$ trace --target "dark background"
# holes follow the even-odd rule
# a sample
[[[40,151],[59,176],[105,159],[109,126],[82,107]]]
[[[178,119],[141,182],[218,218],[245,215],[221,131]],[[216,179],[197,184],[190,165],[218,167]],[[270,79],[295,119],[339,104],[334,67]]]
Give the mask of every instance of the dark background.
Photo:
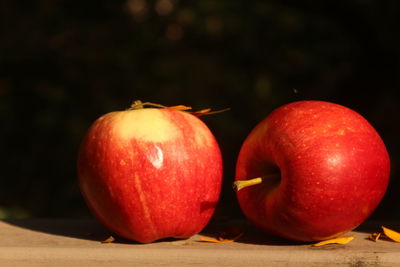
[[[326,100],[347,106],[359,112],[373,124],[385,142],[392,160],[391,184],[383,201],[372,217],[379,219],[399,219],[399,140],[400,111],[397,94],[400,84],[399,1],[392,0],[320,1],[287,1],[203,0],[199,1],[165,0],[85,1],[57,0],[20,1],[1,0],[0,5],[0,180],[0,218],[49,217],[85,218],[90,216],[78,189],[75,165],[78,146],[90,123],[104,113],[127,108],[136,99],[170,105],[186,104],[196,109],[211,107],[215,109],[230,107],[231,111],[204,118],[220,143],[225,163],[224,187],[217,215],[230,218],[241,216],[231,187],[236,159],[241,143],[254,125],[276,107],[295,100],[310,99]]]

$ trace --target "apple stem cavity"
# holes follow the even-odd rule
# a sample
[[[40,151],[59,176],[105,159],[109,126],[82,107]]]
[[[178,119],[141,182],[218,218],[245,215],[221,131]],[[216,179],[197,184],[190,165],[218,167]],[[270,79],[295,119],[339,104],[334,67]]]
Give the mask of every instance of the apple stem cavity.
[[[189,113],[198,117],[205,115],[211,115],[220,113],[225,112],[230,110],[230,108],[223,109],[221,110],[213,111],[209,108],[198,111],[188,111],[192,109],[192,107],[183,105],[171,106],[170,107],[155,103],[149,102],[143,102],[140,100],[135,100],[128,109],[129,110],[133,110],[144,109],[146,105],[147,106],[155,108],[168,109],[170,109],[180,111],[186,111]]]
[[[144,102],[144,103],[140,100],[135,100],[129,109],[133,109],[134,110],[138,109],[142,109],[145,107],[143,106],[148,106],[160,108],[167,108],[169,107],[160,104],[148,102]]]
[[[239,180],[234,182],[233,185],[234,190],[237,192],[242,189],[247,187],[257,185],[262,183],[263,179],[262,177],[259,177],[255,178],[247,180]]]

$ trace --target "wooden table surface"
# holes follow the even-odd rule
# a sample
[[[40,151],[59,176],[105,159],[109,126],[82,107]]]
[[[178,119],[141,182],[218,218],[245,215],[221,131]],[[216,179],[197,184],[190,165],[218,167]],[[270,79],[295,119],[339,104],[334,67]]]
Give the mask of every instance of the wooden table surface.
[[[246,223],[240,222],[231,222],[210,227],[202,233],[186,240],[165,240],[149,244],[140,244],[118,239],[111,243],[101,243],[111,234],[95,221],[83,220],[59,220],[31,219],[27,220],[0,220],[0,267],[29,266],[54,266],[58,267],[69,266],[119,266],[270,266],[400,266],[400,244],[384,240],[379,240],[375,242],[368,240],[369,234],[375,231],[379,231],[381,223],[368,222],[349,234],[354,235],[355,239],[347,245],[329,245],[321,247],[314,247],[309,244],[291,242],[262,234]],[[201,237],[211,237],[225,227],[233,227],[244,232],[243,236],[235,242],[225,243],[217,243],[199,242]],[[386,226],[396,228],[396,223],[385,223]]]

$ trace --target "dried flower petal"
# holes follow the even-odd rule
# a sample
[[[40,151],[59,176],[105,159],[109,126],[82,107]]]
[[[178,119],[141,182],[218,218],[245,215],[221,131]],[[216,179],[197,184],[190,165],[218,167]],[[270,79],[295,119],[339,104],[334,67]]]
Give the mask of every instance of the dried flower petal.
[[[182,105],[179,105],[175,106],[168,107],[166,108],[171,109],[179,111],[184,111],[192,109],[191,107]]]
[[[380,238],[381,234],[382,233],[374,233],[370,235],[369,238],[371,240],[375,242]]]
[[[353,240],[354,238],[354,236],[344,236],[346,237],[341,237],[333,239],[331,239],[323,241],[313,244],[313,246],[317,246],[316,247],[325,245],[330,244],[346,244]]]
[[[103,243],[111,243],[115,241],[115,238],[113,236],[109,236],[108,238],[100,242]]]
[[[221,240],[220,238],[216,239],[214,238],[202,237],[198,240],[201,242],[219,243],[225,243],[232,242],[235,240],[223,239]]]
[[[233,242],[239,239],[243,234],[244,233],[241,233],[232,238],[226,238],[220,237],[216,238],[202,237],[198,240],[201,242],[205,242],[218,243],[228,243]]]
[[[213,111],[212,112],[210,108],[206,109],[205,109],[197,111],[189,112],[193,115],[199,117],[205,115],[211,115],[220,113],[225,112],[230,110],[230,108],[223,109],[221,110]]]
[[[209,108],[205,109],[197,111],[189,112],[193,115],[199,117],[203,115],[208,114],[211,110],[212,109]]]
[[[400,233],[382,226],[383,233],[384,233],[386,237],[387,237],[393,241],[396,242],[400,242]]]

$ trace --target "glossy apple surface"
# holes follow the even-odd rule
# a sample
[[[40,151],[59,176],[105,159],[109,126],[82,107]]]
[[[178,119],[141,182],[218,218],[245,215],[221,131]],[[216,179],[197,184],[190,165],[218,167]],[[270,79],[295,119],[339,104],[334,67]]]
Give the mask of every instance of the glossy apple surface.
[[[279,107],[257,125],[243,143],[236,166],[236,181],[247,180],[251,178],[262,177],[262,183],[241,189],[237,193],[238,200],[243,213],[257,226],[264,231],[290,239],[302,241],[313,241],[333,238],[353,229],[363,222],[375,209],[384,195],[389,181],[390,161],[385,145],[376,131],[362,116],[350,109],[337,104],[319,101],[298,101]]]
[[[134,110],[111,112],[97,119],[90,128],[81,145],[77,163],[79,180],[82,193],[89,207],[100,222],[113,232],[122,237],[144,243],[168,237],[187,238],[201,231],[208,222],[213,214],[220,194],[222,178],[222,160],[219,147],[214,137],[206,125],[198,118],[186,112],[169,109],[146,108]]]

